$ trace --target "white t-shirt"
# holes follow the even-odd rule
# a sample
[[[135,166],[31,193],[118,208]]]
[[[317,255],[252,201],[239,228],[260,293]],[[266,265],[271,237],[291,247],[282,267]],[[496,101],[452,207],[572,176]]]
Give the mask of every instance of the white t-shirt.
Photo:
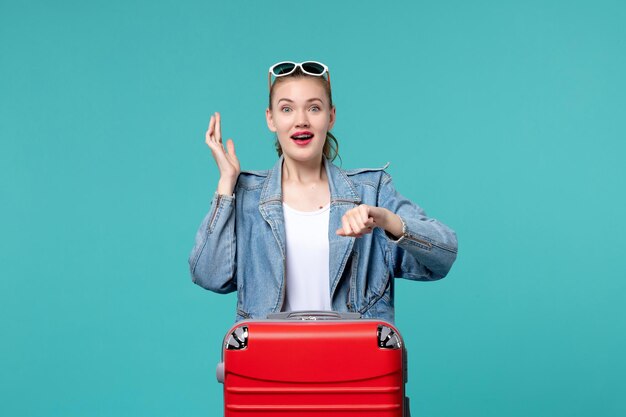
[[[331,310],[329,276],[329,241],[328,236],[329,214],[330,204],[314,212],[304,212],[295,210],[283,203],[283,210],[285,223],[286,241],[286,298],[283,311],[318,310]]]

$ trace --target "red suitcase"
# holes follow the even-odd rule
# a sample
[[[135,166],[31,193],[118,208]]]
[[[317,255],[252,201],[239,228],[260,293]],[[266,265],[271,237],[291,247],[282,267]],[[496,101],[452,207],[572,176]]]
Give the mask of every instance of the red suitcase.
[[[254,416],[317,417],[354,416],[409,417],[409,409],[404,387],[407,378],[406,367],[406,350],[400,335],[393,325],[381,320],[359,319],[357,313],[313,312],[296,312],[271,315],[267,320],[251,320],[239,322],[225,335],[221,362],[217,368],[217,379],[224,384],[224,417]]]

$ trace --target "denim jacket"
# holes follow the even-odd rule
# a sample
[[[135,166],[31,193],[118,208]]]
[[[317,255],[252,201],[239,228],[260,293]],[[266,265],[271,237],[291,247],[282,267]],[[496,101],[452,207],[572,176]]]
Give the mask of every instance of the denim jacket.
[[[324,160],[330,190],[329,239],[329,274],[332,310],[343,312],[360,312],[364,318],[378,318],[394,323],[394,277],[425,281],[443,278],[451,268],[457,253],[457,239],[454,231],[436,220],[427,217],[421,208],[403,197],[394,189],[390,175],[383,169],[362,169],[345,171]],[[285,298],[285,235],[282,200],[281,176],[283,157],[271,170],[241,172],[233,196],[215,195],[208,213],[200,225],[189,260],[193,282],[209,290],[219,293],[237,292],[237,310],[236,319],[265,318],[267,314],[281,311]],[[337,236],[335,231],[340,228],[343,214],[360,204],[384,207],[400,216],[403,223],[403,234],[396,240],[379,227],[360,238]]]

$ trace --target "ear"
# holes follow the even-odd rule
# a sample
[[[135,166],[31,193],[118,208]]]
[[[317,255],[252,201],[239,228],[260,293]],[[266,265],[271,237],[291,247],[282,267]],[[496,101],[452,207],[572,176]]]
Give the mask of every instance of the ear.
[[[329,129],[328,127],[329,132],[333,128],[336,118],[336,108],[337,107],[333,106],[330,112]]]
[[[274,124],[272,114],[270,109],[268,107],[266,110],[266,119],[267,125],[270,131],[274,132],[278,131],[277,130]]]

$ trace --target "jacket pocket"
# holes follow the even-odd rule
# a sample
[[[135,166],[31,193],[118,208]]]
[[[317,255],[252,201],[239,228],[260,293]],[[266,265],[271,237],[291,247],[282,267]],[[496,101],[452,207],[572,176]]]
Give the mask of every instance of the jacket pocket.
[[[381,299],[387,299],[385,300],[388,304],[392,304],[388,290],[390,283],[391,276],[388,271],[385,271],[385,276],[381,278],[380,285],[376,285],[379,283],[374,283],[369,287],[373,290],[368,292],[365,296],[365,302],[363,306],[359,311],[362,315]]]

